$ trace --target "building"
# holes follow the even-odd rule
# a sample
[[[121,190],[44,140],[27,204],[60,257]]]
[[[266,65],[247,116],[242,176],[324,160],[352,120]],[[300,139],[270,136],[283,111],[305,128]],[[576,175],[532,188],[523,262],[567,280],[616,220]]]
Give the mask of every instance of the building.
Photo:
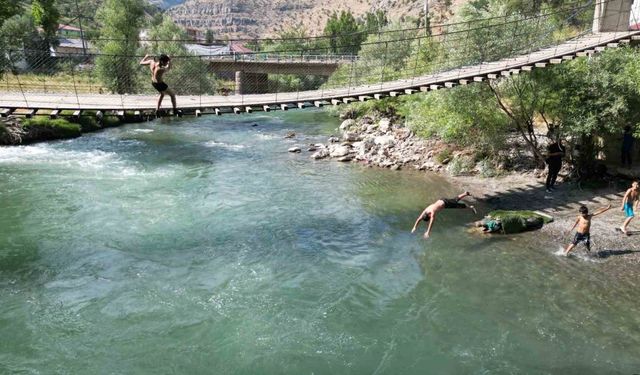
[[[71,38],[82,38],[82,30],[79,28],[74,26],[62,24],[59,24],[57,32],[58,37]]]
[[[58,46],[50,48],[50,53],[52,57],[60,58],[69,57],[74,57],[77,55],[82,55],[90,53],[91,47],[90,43],[83,39],[82,29],[71,25],[60,24],[57,31],[58,39]]]
[[[56,57],[60,58],[65,57],[70,57],[73,55],[78,55],[89,54],[92,47],[89,42],[81,39],[69,38],[58,38],[58,46],[50,48],[50,53],[52,57]]]

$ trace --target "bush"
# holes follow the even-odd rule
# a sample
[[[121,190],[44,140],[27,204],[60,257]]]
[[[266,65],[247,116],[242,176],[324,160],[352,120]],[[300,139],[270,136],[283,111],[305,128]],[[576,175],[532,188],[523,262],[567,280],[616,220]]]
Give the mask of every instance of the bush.
[[[71,138],[81,136],[81,128],[79,124],[75,124],[63,119],[51,119],[47,117],[37,117],[35,118],[25,120],[22,124],[23,128],[34,130],[35,132],[44,131],[43,137],[48,139],[63,138]]]
[[[484,159],[483,159],[479,162],[478,163],[476,167],[480,175],[485,178],[489,178],[498,176],[500,173],[496,167],[495,163],[490,159],[486,158]]]
[[[37,127],[54,130],[56,133],[65,138],[76,137],[80,136],[81,132],[80,125],[76,124],[73,124],[66,120],[62,119],[55,119],[53,120],[47,117],[34,117],[36,118],[27,119],[22,123],[22,127],[27,128],[33,128]]]
[[[443,164],[447,159],[451,160],[452,156],[452,151],[449,149],[445,149],[439,153],[436,156],[435,154],[435,159],[439,164]]]
[[[90,115],[84,115],[82,116],[81,116],[77,119],[72,119],[71,122],[78,124],[83,132],[87,132],[97,130],[101,128],[96,119],[96,118]]]
[[[121,121],[118,117],[114,116],[105,116],[103,120],[103,126],[104,128],[111,127],[115,127],[121,125],[122,122]]]
[[[471,158],[463,156],[459,156],[453,158],[447,167],[448,172],[453,176],[457,176],[461,175],[468,174],[473,171],[474,165],[473,161]]]

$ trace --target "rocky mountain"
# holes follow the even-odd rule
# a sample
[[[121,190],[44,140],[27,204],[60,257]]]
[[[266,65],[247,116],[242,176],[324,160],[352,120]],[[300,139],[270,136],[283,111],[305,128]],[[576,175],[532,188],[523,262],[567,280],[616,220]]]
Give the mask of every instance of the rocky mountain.
[[[305,0],[187,0],[183,3],[169,8],[167,12],[176,22],[184,27],[204,31],[211,28],[217,38],[230,37],[264,37],[275,36],[280,32],[295,26],[303,26],[310,35],[318,35],[322,33],[326,21],[333,11],[347,10],[358,16],[362,15],[369,11],[381,9],[387,12],[389,19],[398,19],[409,16],[418,17],[424,5],[424,0],[327,0],[323,1]],[[462,0],[429,0],[433,6],[460,2]],[[177,1],[175,0],[156,0],[160,1]]]

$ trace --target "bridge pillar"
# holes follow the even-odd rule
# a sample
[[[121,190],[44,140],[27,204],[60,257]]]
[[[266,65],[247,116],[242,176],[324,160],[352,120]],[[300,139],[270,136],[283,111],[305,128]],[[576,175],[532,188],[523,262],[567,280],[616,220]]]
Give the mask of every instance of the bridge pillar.
[[[255,94],[266,93],[268,90],[268,74],[264,73],[249,73],[242,71],[235,71],[235,82],[236,94],[240,95],[247,94]]]
[[[606,32],[629,31],[631,9],[632,9],[633,0],[609,0],[607,1],[597,1],[594,15],[593,28],[594,33]]]

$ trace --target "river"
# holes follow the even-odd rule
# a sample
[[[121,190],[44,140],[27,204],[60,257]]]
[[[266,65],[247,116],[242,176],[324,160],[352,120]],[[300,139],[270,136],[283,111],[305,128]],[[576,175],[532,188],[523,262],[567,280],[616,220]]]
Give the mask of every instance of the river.
[[[535,233],[509,237],[480,237],[464,227],[475,218],[467,209],[442,213],[428,241],[409,232],[415,218],[428,202],[461,191],[440,176],[408,171],[399,172],[309,158],[309,153],[289,154],[288,147],[323,141],[339,124],[321,111],[260,115],[209,117],[126,125],[66,141],[0,148],[0,374],[589,374],[640,374],[640,291],[635,280],[609,277],[598,262],[555,256],[558,246],[537,237]],[[297,133],[295,140],[283,138],[289,130]]]

